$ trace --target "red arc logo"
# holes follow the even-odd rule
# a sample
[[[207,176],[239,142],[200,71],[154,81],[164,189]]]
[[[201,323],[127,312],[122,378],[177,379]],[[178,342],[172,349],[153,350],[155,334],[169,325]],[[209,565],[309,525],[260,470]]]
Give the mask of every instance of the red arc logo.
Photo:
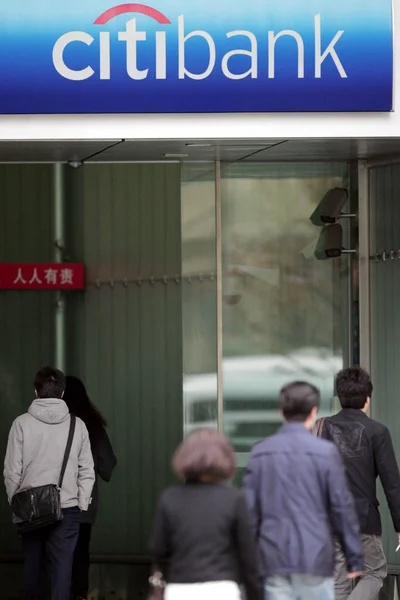
[[[112,7],[104,12],[95,20],[94,24],[103,25],[113,18],[122,14],[129,13],[139,13],[148,16],[161,24],[171,24],[170,20],[163,14],[159,11],[151,7],[142,4],[132,3],[130,4],[123,4]]]

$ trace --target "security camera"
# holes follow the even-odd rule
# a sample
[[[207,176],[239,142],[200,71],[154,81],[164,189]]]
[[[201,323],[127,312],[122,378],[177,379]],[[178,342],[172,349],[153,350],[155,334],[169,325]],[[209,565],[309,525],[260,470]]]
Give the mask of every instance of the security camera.
[[[314,254],[317,260],[324,260],[341,257],[343,248],[342,250],[343,233],[341,225],[337,223],[325,226],[322,230],[315,248]]]
[[[72,168],[77,169],[81,167],[84,163],[82,161],[76,160],[72,160],[68,162],[68,165]]]
[[[315,210],[310,218],[313,225],[318,226],[322,226],[328,224],[334,224],[339,217],[348,200],[348,191],[344,188],[334,188],[328,191]]]

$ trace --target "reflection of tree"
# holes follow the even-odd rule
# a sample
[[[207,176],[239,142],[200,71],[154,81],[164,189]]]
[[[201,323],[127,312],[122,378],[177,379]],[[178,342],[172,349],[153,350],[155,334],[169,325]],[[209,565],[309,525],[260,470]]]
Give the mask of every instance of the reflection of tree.
[[[281,234],[257,243],[247,240],[235,240],[235,244],[227,244],[224,248],[225,262],[224,269],[229,272],[233,263],[277,272],[276,285],[272,276],[270,282],[246,272],[244,268],[233,270],[233,274],[225,278],[226,286],[231,294],[235,292],[242,296],[242,301],[234,306],[225,306],[224,315],[225,327],[230,333],[224,344],[225,354],[243,354],[244,342],[247,341],[245,353],[274,352],[284,353],[300,346],[310,346],[332,348],[333,342],[333,323],[340,320],[342,302],[339,295],[333,295],[333,287],[341,285],[339,279],[333,283],[333,263],[327,261],[319,262],[312,258],[307,260],[300,252],[310,241],[310,236],[303,234],[291,235]]]
[[[345,294],[336,293],[341,286],[339,263],[305,258],[302,251],[318,239],[319,229],[311,225],[309,218],[316,206],[328,189],[343,184],[340,177],[303,176],[308,170],[307,166],[298,166],[298,176],[285,177],[286,166],[282,165],[282,178],[235,180],[228,181],[223,188],[226,199],[223,203],[223,249],[225,270],[235,264],[256,266],[276,270],[276,283],[272,284],[247,274],[235,280],[243,299],[232,307],[224,305],[224,355],[286,353],[304,346],[341,350],[342,338],[334,331],[341,328],[341,310]],[[228,286],[232,286],[232,281],[228,279]]]
[[[224,280],[223,335],[224,356],[241,356],[255,354],[286,353],[305,346],[324,348],[340,352],[342,345],[342,308],[346,299],[345,284],[347,272],[342,270],[347,261],[321,261],[303,256],[302,250],[317,240],[319,230],[311,225],[309,218],[319,201],[329,188],[344,184],[339,176],[302,176],[303,167],[298,165],[299,177],[284,178],[285,165],[281,167],[282,177],[227,178],[222,181],[222,235]],[[215,270],[215,200],[213,184],[198,182],[185,188],[182,199],[182,255],[185,274]],[[216,282],[197,292],[183,289],[184,315],[184,340],[186,372],[201,372],[210,369],[215,360],[216,324],[215,316],[216,300]],[[331,172],[339,172],[335,166]]]
[[[183,355],[183,373],[188,374],[208,372],[216,372],[217,350],[217,342],[216,333],[217,329],[216,308],[216,280],[203,282],[195,281],[191,284],[184,282],[182,291],[183,305],[183,338],[184,342]]]

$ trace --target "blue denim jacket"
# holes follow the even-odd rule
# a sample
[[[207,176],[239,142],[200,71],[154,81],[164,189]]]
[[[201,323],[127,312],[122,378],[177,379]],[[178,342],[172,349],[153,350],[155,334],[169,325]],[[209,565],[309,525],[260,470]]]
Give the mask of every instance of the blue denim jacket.
[[[334,444],[313,436],[301,423],[287,423],[275,434],[256,445],[253,449],[244,479],[244,487],[252,516],[252,521],[259,547],[261,568],[263,577],[274,575],[307,574],[332,578],[334,571],[334,535],[340,540],[346,557],[349,571],[363,571],[363,558],[359,527],[352,496],[349,491],[342,460]]]

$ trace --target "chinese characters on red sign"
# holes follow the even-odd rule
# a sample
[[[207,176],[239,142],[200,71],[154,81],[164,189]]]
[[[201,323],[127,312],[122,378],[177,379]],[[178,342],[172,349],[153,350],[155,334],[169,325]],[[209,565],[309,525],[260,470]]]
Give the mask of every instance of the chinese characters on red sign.
[[[38,290],[46,289],[59,290],[79,290],[84,289],[84,265],[73,263],[52,263],[46,264],[42,263],[24,264],[13,263],[9,264],[4,263],[0,264],[0,289],[7,290],[15,289]]]

